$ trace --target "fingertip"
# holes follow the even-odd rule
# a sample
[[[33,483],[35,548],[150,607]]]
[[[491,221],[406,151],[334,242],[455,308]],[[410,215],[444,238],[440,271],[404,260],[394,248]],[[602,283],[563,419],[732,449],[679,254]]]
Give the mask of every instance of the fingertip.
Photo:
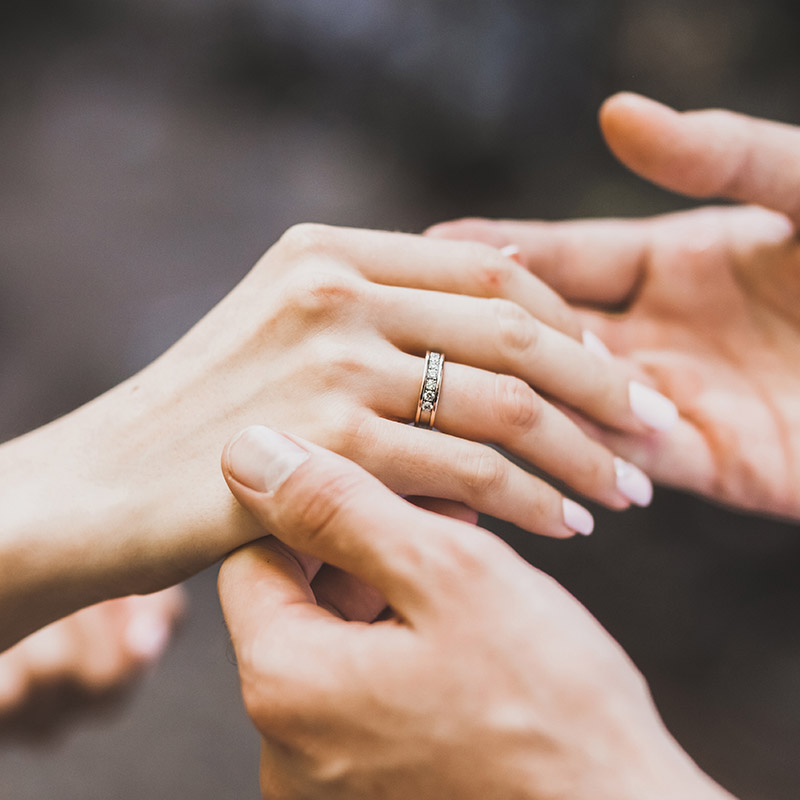
[[[455,223],[449,222],[445,222],[443,223],[438,223],[431,226],[424,230],[422,235],[429,238],[445,239],[450,238],[448,234]]]
[[[670,107],[658,101],[633,92],[624,91],[615,94],[606,99],[600,107],[599,115],[601,123],[612,122],[621,117],[628,117],[646,114],[672,114],[679,113]]]
[[[607,99],[600,108],[599,115],[600,126],[607,144],[614,154],[626,165],[636,170],[646,167],[651,156],[658,148],[661,138],[668,133],[671,121],[679,112],[657,101],[629,92],[621,92]]]
[[[498,249],[513,243],[508,239],[508,233],[500,221],[478,217],[466,217],[460,219],[439,223],[430,227],[424,232],[425,236],[431,238],[482,243]]]
[[[579,534],[584,536],[588,536],[593,532],[595,525],[593,515],[587,509],[575,502],[567,498],[562,498],[563,520],[570,532]]]
[[[159,659],[166,649],[171,637],[172,627],[169,621],[160,616],[149,612],[138,614],[129,622],[125,632],[125,644],[131,656],[141,663],[151,663]]]
[[[224,449],[222,459],[223,473],[232,489],[235,482],[257,494],[271,497],[294,473],[299,467],[309,459],[310,453],[285,436],[265,426],[256,425],[247,428],[234,437]]]

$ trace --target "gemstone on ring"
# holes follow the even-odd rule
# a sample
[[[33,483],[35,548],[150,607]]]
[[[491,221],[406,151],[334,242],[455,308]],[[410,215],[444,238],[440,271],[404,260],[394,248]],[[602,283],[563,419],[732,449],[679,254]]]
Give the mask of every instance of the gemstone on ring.
[[[443,369],[445,359],[444,355],[433,351],[428,351],[426,355],[416,415],[414,424],[421,427],[430,429],[434,427],[434,422],[441,388]]]

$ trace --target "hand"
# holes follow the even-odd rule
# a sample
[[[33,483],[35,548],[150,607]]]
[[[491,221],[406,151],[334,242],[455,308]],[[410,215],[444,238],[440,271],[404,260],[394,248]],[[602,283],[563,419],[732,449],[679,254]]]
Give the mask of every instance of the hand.
[[[8,624],[42,625],[52,610],[41,605],[43,595],[77,606],[118,593],[142,593],[179,581],[262,533],[232,500],[216,472],[217,455],[232,432],[247,424],[265,422],[290,430],[354,459],[400,494],[434,496],[462,503],[545,535],[563,537],[592,531],[590,512],[482,443],[495,442],[579,492],[616,509],[650,502],[651,485],[645,476],[590,439],[543,396],[553,398],[604,425],[637,433],[671,425],[675,407],[640,382],[640,374],[622,363],[612,367],[579,344],[580,326],[564,302],[514,261],[488,246],[434,241],[407,235],[301,226],[289,231],[233,292],[173,348],[138,375],[62,421],[4,447],[0,453],[0,506],[16,547],[14,576],[37,576],[22,587],[0,581],[0,608],[17,607]],[[409,426],[417,407],[425,353],[428,348],[447,354],[435,432]],[[52,570],[63,564],[60,591],[53,591]]]
[[[800,243],[795,232],[800,219],[800,129],[719,111],[679,113],[641,97],[622,95],[608,100],[600,116],[605,136],[616,155],[638,173],[669,188],[696,197],[719,195],[768,207],[709,208],[644,220],[585,221],[550,224],[466,220],[435,227],[434,236],[482,241],[501,246],[516,242],[526,266],[578,306],[586,306],[583,323],[616,353],[643,367],[680,408],[681,422],[669,435],[656,438],[605,434],[601,439],[661,482],[700,493],[733,506],[800,519]]]
[[[629,800],[689,797],[699,800],[730,797],[703,775],[664,730],[641,677],[619,647],[569,594],[486,531],[412,507],[350,462],[299,439],[256,426],[237,437],[223,455],[223,472],[234,495],[275,538],[239,550],[224,562],[219,579],[221,601],[236,652],[246,708],[262,735],[261,784],[264,797],[277,800],[326,798],[505,800]],[[394,614],[369,626],[388,601]],[[378,590],[368,597],[358,591],[359,581]]]
[[[54,735],[76,716],[106,708],[109,702],[117,699],[145,669],[161,657],[184,608],[183,591],[177,586],[159,593],[115,599],[83,609],[32,634],[0,655],[0,736],[41,738]]]

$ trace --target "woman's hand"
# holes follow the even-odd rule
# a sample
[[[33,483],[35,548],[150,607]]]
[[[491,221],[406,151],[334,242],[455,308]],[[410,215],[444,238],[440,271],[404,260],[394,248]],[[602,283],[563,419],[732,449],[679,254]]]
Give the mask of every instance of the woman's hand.
[[[172,349],[138,375],[77,412],[0,450],[3,516],[16,556],[4,556],[12,580],[0,582],[0,607],[14,609],[7,617],[23,634],[54,617],[48,603],[60,603],[59,614],[108,596],[154,590],[178,581],[261,534],[259,526],[234,503],[217,473],[217,454],[233,431],[255,422],[293,431],[355,460],[398,493],[450,499],[548,536],[564,537],[592,531],[589,512],[483,443],[495,443],[575,490],[614,509],[650,502],[651,485],[644,475],[589,438],[546,397],[613,429],[641,434],[674,423],[674,406],[643,384],[641,374],[623,363],[609,364],[580,344],[581,326],[564,302],[512,259],[485,245],[435,241],[413,236],[302,225],[290,230],[238,287]],[[425,352],[430,349],[447,355],[435,431],[412,427],[420,391]],[[53,591],[53,569],[62,569],[59,590]]]
[[[222,566],[219,581],[221,601],[236,652],[246,708],[262,735],[261,784],[265,798],[335,800],[339,798],[469,800],[638,800],[731,798],[700,772],[662,726],[641,676],[616,644],[586,610],[553,581],[524,562],[500,540],[481,529],[414,508],[350,462],[299,439],[256,426],[237,437],[223,455],[223,470],[233,494],[275,537],[236,551]],[[387,601],[393,613],[381,614]]]
[[[646,99],[624,94],[608,101],[600,115],[604,132],[615,155],[638,173],[671,189],[699,197],[719,195],[768,207],[709,208],[644,220],[581,221],[551,224],[466,220],[435,227],[434,236],[484,241],[498,246],[518,244],[524,264],[578,306],[587,307],[582,321],[614,351],[640,365],[677,404],[683,419],[669,435],[654,438],[607,433],[601,438],[661,482],[695,491],[734,506],[800,519],[800,244],[795,228],[800,222],[800,129],[715,110],[680,114]]]

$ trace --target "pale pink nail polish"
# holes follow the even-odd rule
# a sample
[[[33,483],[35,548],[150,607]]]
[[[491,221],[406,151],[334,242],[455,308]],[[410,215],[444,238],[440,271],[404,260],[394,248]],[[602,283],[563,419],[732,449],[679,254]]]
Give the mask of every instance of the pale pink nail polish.
[[[257,492],[272,495],[310,456],[309,452],[301,448],[287,438],[269,428],[262,426],[253,426],[242,431],[229,447],[228,462],[232,477],[243,485]]]
[[[614,459],[618,492],[635,504],[642,507],[650,506],[653,496],[653,485],[648,477],[634,465],[620,458]]]
[[[594,519],[591,513],[581,505],[567,498],[563,498],[563,515],[564,521],[568,528],[580,534],[587,536],[593,532],[594,528]]]
[[[629,400],[632,411],[640,420],[650,427],[663,432],[671,430],[677,423],[679,416],[677,408],[673,402],[663,395],[649,387],[633,380],[629,385]]]
[[[605,360],[612,360],[613,356],[611,352],[601,339],[588,329],[583,331],[582,338],[583,344],[586,349],[596,355]]]

